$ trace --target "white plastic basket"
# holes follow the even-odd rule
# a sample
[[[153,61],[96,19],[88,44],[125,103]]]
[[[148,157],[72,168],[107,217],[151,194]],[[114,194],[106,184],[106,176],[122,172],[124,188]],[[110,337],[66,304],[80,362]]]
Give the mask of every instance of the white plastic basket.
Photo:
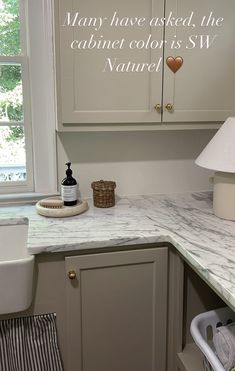
[[[235,322],[235,314],[230,308],[227,307],[203,313],[198,315],[192,320],[190,330],[192,336],[195,342],[205,356],[204,363],[204,371],[225,371],[224,367],[216,356],[211,337],[216,333],[216,328],[220,325],[227,325],[230,321]]]

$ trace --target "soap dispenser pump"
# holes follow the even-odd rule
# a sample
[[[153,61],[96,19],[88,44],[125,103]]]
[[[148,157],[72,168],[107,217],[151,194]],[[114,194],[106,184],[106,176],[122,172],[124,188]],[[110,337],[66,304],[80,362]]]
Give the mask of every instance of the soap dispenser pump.
[[[65,206],[73,206],[77,204],[77,197],[78,187],[77,182],[72,176],[72,171],[70,167],[71,166],[71,162],[67,162],[66,164],[68,168],[66,171],[66,177],[62,180],[61,187],[61,195]]]

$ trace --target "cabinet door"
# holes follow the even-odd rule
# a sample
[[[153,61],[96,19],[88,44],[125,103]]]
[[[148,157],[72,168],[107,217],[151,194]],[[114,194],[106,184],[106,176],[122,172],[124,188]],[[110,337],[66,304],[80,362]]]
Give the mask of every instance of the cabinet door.
[[[235,43],[234,39],[235,31],[235,24],[234,20],[235,8],[235,4],[234,0],[227,0],[226,2],[219,0],[196,1],[194,0],[166,0],[166,16],[172,11],[175,16],[182,17],[187,17],[194,11],[193,20],[196,25],[201,24],[202,16],[209,16],[212,11],[215,18],[223,17],[224,21],[221,27],[197,27],[193,28],[187,27],[166,27],[165,33],[167,41],[165,53],[165,59],[169,56],[181,56],[184,61],[183,65],[179,71],[175,74],[165,65],[164,80],[164,105],[170,103],[174,105],[174,109],[171,112],[164,109],[163,122],[217,121],[223,121],[229,116],[235,116],[235,75],[234,71],[235,49]],[[201,50],[199,46],[201,34],[204,42],[206,35],[212,36],[217,35],[211,46],[208,49],[204,46]],[[177,50],[171,49],[171,42],[175,39],[183,41],[181,48]],[[196,47],[192,49],[186,49],[186,47],[191,48],[193,44],[188,40],[191,35],[199,35],[197,39],[193,36],[193,39],[196,43]]]
[[[110,27],[110,21],[115,11],[118,18],[129,17],[144,17],[149,20],[155,13],[162,18],[164,14],[164,1],[148,0],[137,1],[133,0],[124,1],[108,0],[60,0],[55,2],[56,18],[56,38],[59,34],[56,45],[58,91],[59,97],[58,106],[61,111],[59,115],[62,123],[60,129],[78,124],[105,123],[144,123],[161,121],[161,113],[156,111],[155,105],[161,103],[162,93],[162,60],[159,66],[159,72],[115,72],[115,67],[120,63],[158,63],[164,52],[161,48],[151,52],[149,49],[131,49],[127,46],[131,40],[147,40],[150,35],[154,39],[163,40],[163,27],[150,29],[150,26],[141,27],[137,26],[127,27]],[[95,41],[104,40],[121,40],[125,38],[124,49],[92,49],[74,50],[70,47],[72,40],[89,40],[92,34]],[[79,12],[79,17],[104,17],[108,19],[98,31],[91,27],[76,27],[62,26],[66,21],[68,11],[72,21],[75,13]],[[104,68],[109,59],[108,68]],[[111,73],[110,64],[113,69]]]
[[[76,279],[67,281],[67,305],[68,353],[68,371],[165,371],[166,349],[167,286],[167,248],[157,248],[154,249],[124,252],[108,253],[87,256],[69,257],[65,258],[66,272],[73,270],[76,272]]]

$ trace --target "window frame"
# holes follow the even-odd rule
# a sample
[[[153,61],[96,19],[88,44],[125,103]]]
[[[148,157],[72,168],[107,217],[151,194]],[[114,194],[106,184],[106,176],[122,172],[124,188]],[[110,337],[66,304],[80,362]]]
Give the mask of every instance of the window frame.
[[[7,122],[1,121],[0,124],[1,127],[9,126],[24,126],[25,142],[26,164],[26,169],[27,179],[24,181],[12,181],[0,182],[0,194],[21,192],[32,192],[34,189],[33,160],[32,137],[31,123],[30,96],[29,71],[27,51],[27,42],[26,23],[25,4],[23,0],[19,0],[19,8],[20,30],[20,40],[21,54],[12,56],[4,56],[0,55],[0,64],[19,65],[21,66],[22,87],[23,97],[23,107],[24,117],[23,121],[19,122]]]
[[[54,16],[53,0],[20,0],[20,18],[24,20],[21,24],[21,42],[22,54],[27,50],[27,56],[17,56],[22,64],[22,71],[23,97],[25,104],[24,118],[25,124],[25,134],[26,146],[28,154],[27,163],[27,170],[32,176],[27,186],[21,182],[17,182],[17,185],[12,182],[3,182],[6,184],[0,186],[0,193],[4,192],[6,200],[10,198],[10,193],[14,193],[13,199],[16,200],[16,194],[19,193],[19,198],[31,196],[56,194],[58,193],[57,180],[56,130],[57,122],[56,87],[54,40]],[[0,200],[4,200],[4,196],[0,196]]]

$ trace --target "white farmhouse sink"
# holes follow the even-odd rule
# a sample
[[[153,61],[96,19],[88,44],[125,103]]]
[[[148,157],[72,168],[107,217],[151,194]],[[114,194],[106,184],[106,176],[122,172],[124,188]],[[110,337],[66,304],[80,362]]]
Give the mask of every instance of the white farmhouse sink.
[[[34,265],[34,256],[30,256],[27,251],[28,225],[28,218],[21,218],[19,219],[4,219],[0,220],[0,314],[16,312],[22,311],[26,309],[30,306],[32,299],[33,271]]]

